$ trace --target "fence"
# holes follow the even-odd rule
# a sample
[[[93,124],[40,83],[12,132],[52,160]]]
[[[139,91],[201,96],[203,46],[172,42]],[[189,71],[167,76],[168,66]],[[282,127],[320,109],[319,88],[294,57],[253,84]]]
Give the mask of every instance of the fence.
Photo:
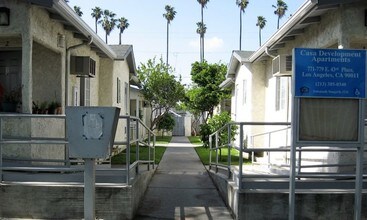
[[[52,181],[59,182],[82,182],[84,178],[82,174],[84,170],[83,161],[73,158],[69,158],[69,152],[66,131],[66,115],[47,115],[25,114],[0,114],[0,182],[15,181],[48,182]],[[153,132],[136,117],[124,116],[120,116],[113,149],[113,155],[122,154],[124,159],[124,164],[118,165],[111,164],[111,157],[98,161],[96,173],[97,175],[97,182],[106,183],[116,183],[129,185],[139,171],[139,166],[146,163],[148,171],[152,166],[154,169],[155,153],[155,136]],[[140,153],[143,148],[147,148],[148,153],[146,158],[141,158]],[[98,178],[98,175],[103,176],[103,178]]]

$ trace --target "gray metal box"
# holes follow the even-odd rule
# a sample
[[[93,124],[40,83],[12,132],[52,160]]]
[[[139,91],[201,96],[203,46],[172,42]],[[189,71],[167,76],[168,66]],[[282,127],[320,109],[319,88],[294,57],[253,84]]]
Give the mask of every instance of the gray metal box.
[[[74,158],[108,158],[111,154],[120,112],[120,108],[114,107],[66,107],[66,116],[67,136],[69,144],[69,157]]]

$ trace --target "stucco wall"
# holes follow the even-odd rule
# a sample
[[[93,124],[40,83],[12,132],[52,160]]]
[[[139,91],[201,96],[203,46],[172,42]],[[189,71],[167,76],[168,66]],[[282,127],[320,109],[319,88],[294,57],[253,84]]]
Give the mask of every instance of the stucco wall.
[[[341,44],[345,49],[349,48],[362,49],[367,47],[367,29],[364,24],[365,18],[365,10],[367,6],[367,2],[344,5],[339,8],[331,10],[323,15],[319,23],[312,24],[306,27],[302,35],[297,35],[295,39],[286,43],[285,47],[272,52],[274,54],[291,55],[293,48],[297,47],[316,48],[336,48]],[[241,85],[244,78],[250,78],[246,75],[252,74],[252,80],[248,87],[252,89],[251,102],[246,106],[241,106],[242,98],[238,97],[236,103],[236,97],[232,97],[232,110],[239,109],[244,112],[244,116],[235,115],[236,121],[241,121],[248,120],[252,121],[261,120],[262,116],[264,121],[271,122],[285,122],[290,121],[291,115],[292,100],[291,87],[291,78],[284,78],[288,85],[287,92],[288,94],[286,107],[278,110],[275,108],[276,104],[276,82],[277,78],[272,75],[272,57],[265,60],[259,60],[251,64],[251,67],[246,67],[242,65],[240,70],[237,71],[236,82],[236,87],[233,92],[234,94],[237,88],[240,95],[243,93]],[[307,159],[309,163],[350,163],[350,161],[355,161],[355,157],[351,154],[347,153],[306,153],[302,156]],[[271,137],[273,147],[290,145],[290,138],[285,138],[285,132]],[[274,159],[279,158],[285,162],[286,154],[272,153]],[[277,128],[273,126],[264,129],[265,131],[276,130]],[[323,168],[323,170],[336,171],[335,167],[328,169]],[[248,109],[251,113],[245,113]],[[286,134],[290,137],[290,131]],[[263,74],[263,78],[259,77]]]

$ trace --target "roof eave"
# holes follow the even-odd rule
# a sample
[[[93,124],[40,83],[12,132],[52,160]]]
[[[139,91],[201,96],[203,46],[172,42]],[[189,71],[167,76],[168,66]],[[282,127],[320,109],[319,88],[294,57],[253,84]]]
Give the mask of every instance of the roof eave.
[[[57,0],[53,0],[53,3],[52,8],[55,10],[71,24],[76,28],[84,35],[87,37],[91,37],[93,40],[93,44],[95,44],[102,52],[106,54],[106,56],[112,59],[116,59],[116,55],[108,45],[104,43],[102,39],[73,11],[67,4],[65,1]]]
[[[270,48],[278,42],[285,35],[297,24],[303,19],[305,15],[309,14],[312,10],[314,10],[319,1],[316,0],[307,0],[299,9],[282,27],[273,35],[256,51],[249,58],[249,62],[253,62],[255,61],[265,53],[266,49],[266,48]]]

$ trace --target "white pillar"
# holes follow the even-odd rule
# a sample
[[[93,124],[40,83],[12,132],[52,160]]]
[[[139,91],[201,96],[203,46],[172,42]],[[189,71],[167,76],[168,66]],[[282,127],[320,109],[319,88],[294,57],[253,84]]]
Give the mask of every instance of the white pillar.
[[[25,113],[32,113],[32,98],[33,100],[32,94],[33,88],[32,90],[33,85],[32,76],[32,64],[33,42],[33,38],[29,32],[31,30],[27,30],[26,32],[22,34],[22,112]]]

